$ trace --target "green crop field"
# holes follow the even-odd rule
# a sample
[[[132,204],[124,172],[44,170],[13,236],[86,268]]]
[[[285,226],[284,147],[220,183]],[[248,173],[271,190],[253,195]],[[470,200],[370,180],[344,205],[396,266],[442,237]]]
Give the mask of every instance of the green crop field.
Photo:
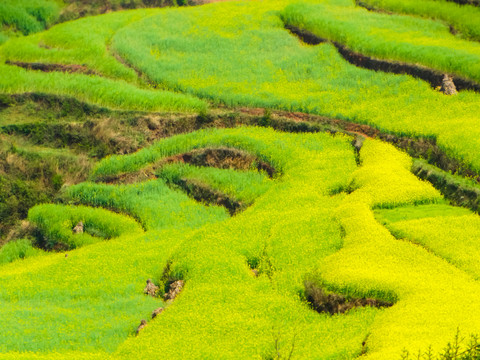
[[[265,1],[62,0],[6,1],[0,2],[0,314],[0,359],[180,359],[467,360],[480,358],[480,230],[480,10],[476,1],[412,0],[277,0]]]

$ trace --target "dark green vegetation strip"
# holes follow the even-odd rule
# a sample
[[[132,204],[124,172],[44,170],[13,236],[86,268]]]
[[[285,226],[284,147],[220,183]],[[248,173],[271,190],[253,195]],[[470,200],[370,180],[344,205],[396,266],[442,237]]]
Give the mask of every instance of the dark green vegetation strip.
[[[442,194],[454,204],[460,206],[468,208],[478,213],[480,212],[480,186],[477,181],[463,178],[444,171],[421,160],[416,160],[411,171],[419,177],[432,183],[436,188],[440,190]]]

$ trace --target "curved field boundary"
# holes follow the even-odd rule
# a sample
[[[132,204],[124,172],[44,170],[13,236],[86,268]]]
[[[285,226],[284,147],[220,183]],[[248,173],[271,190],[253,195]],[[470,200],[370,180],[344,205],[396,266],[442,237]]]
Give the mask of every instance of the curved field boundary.
[[[480,6],[480,1],[478,0],[445,0],[448,2],[453,2],[460,5],[470,5],[478,7]]]
[[[19,94],[28,92],[45,93],[53,95],[63,95],[74,96],[80,100],[117,109],[155,111],[181,111],[188,112],[201,111],[207,108],[206,102],[190,95],[161,90],[157,91],[141,88],[122,80],[114,80],[97,76],[93,76],[76,73],[65,73],[56,71],[47,73],[36,71],[30,71],[14,66],[0,64],[0,92],[8,94]]]
[[[447,26],[433,20],[409,16],[390,15],[370,12],[362,8],[326,2],[328,3],[293,3],[288,5],[282,13],[282,18],[287,24],[304,28],[320,36],[347,46],[351,49],[372,57],[409,63],[415,63],[444,72],[451,72],[460,77],[464,77],[474,81],[480,81],[480,74],[477,67],[480,54],[480,44],[452,36]]]
[[[396,147],[403,150],[413,157],[425,159],[445,171],[459,174],[465,177],[473,178],[480,183],[480,174],[457,159],[448,155],[437,143],[435,137],[412,137],[391,133],[366,124],[359,124],[352,121],[331,118],[298,112],[279,111],[273,110],[267,124],[263,124],[263,126],[270,126],[277,130],[289,132],[316,132],[343,133],[354,137],[377,138],[383,141],[390,143]],[[240,119],[241,123],[247,123],[253,125],[261,125],[265,121],[263,113],[264,109],[241,108],[240,111],[244,119]]]
[[[216,148],[207,147],[193,150],[189,152],[167,157],[134,172],[116,174],[95,178],[96,182],[103,182],[109,184],[132,184],[160,178],[173,187],[181,189],[197,201],[208,204],[224,206],[232,216],[246,209],[254,201],[243,201],[237,197],[231,186],[226,186],[232,194],[228,194],[202,179],[197,179],[195,173],[202,170],[195,171],[189,176],[188,167],[184,164],[191,164],[194,170],[203,167],[212,167],[221,170],[239,170],[244,174],[249,170],[255,169],[260,172],[259,176],[268,176],[271,180],[276,172],[274,167],[248,152],[226,147]],[[181,170],[168,166],[172,164],[185,166],[186,174]],[[226,177],[233,181],[233,173]],[[253,182],[249,186],[256,186]]]
[[[173,183],[178,186],[186,192],[191,197],[199,202],[211,205],[216,205],[225,207],[230,214],[232,216],[246,209],[245,204],[230,196],[220,191],[213,189],[208,185],[195,180],[185,179],[181,178]]]
[[[44,32],[25,37],[12,39],[0,47],[0,56],[10,62],[29,62],[52,64],[72,65],[81,64],[96,72],[108,78],[125,80],[138,86],[138,74],[132,69],[110,52],[110,42],[117,31],[130,24],[158,13],[159,9],[139,9],[137,10],[111,13],[100,16],[79,19],[75,21],[59,24]]]
[[[410,64],[401,62],[379,59],[356,52],[337,42],[319,37],[307,30],[288,24],[284,26],[288,30],[302,41],[310,45],[317,45],[323,43],[330,42],[335,46],[342,57],[351,64],[365,69],[389,73],[410,75],[428,82],[432,88],[437,88],[441,86],[444,73],[418,64]],[[480,84],[465,78],[453,75],[452,78],[458,91],[467,90],[480,92]]]
[[[146,168],[142,168],[132,172],[124,172],[117,174],[106,175],[95,178],[96,182],[114,183],[116,184],[120,183],[127,184],[149,179],[154,178],[157,170],[166,164],[175,163],[183,163],[203,167],[213,167],[225,169],[248,170],[254,168],[259,171],[264,171],[271,179],[276,174],[276,170],[272,165],[252,154],[233,147],[207,147],[203,148],[197,148],[187,152],[173,155],[159,160],[153,164],[149,164]]]

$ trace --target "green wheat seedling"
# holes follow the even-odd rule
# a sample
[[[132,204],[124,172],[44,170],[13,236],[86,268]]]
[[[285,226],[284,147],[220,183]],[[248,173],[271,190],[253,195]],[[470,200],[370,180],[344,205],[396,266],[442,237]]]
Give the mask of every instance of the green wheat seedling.
[[[451,34],[448,27],[439,22],[407,16],[392,15],[370,12],[364,9],[354,7],[352,1],[327,1],[326,4],[320,3],[295,3],[286,7],[283,13],[283,17],[288,24],[309,30],[320,37],[335,41],[363,54],[381,58],[422,64],[446,72],[452,72],[480,82],[480,72],[477,59],[480,55],[480,43],[458,39]],[[470,14],[474,19],[479,17],[475,15]],[[446,4],[440,2],[440,8]]]
[[[404,349],[400,357],[401,360],[412,360],[416,359],[433,360],[477,360],[480,356],[480,345],[478,336],[472,334],[468,340],[462,336],[458,328],[454,338],[454,339],[446,345],[444,349],[436,355],[433,352],[432,348],[430,347],[424,352],[420,351],[415,355],[410,354],[407,350]]]
[[[367,0],[359,2],[376,8],[395,12],[395,13],[415,15],[427,18],[432,18],[436,20],[442,21],[452,26],[455,32],[459,32],[459,35],[470,40],[480,40],[480,11],[477,7],[469,6],[462,6],[453,2],[443,1],[424,0],[420,2],[418,1],[404,0],[400,2],[391,0]]]

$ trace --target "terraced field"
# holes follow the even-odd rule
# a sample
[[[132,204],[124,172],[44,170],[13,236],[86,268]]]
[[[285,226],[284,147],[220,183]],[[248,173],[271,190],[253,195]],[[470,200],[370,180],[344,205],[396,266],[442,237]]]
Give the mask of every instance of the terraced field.
[[[332,0],[299,2],[295,0],[196,2],[161,1],[97,2],[39,0],[0,3],[0,204],[0,359],[157,359],[478,359],[480,320],[475,314],[480,308],[480,151],[480,59],[478,3],[442,1]]]

